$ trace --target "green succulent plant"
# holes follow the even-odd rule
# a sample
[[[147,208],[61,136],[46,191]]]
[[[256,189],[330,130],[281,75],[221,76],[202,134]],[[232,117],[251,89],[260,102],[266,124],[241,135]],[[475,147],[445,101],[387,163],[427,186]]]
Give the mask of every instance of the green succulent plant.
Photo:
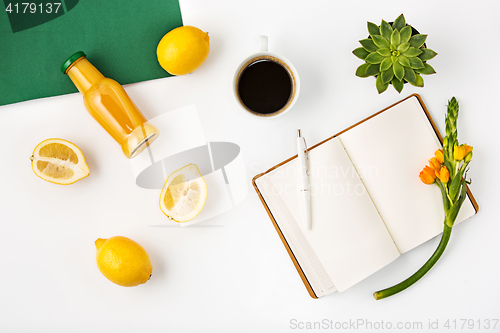
[[[370,37],[359,41],[362,46],[353,50],[353,54],[366,62],[358,67],[355,74],[359,77],[377,76],[376,83],[376,87],[379,93],[384,92],[391,83],[399,93],[403,90],[405,81],[417,87],[424,87],[424,81],[421,75],[434,74],[435,69],[426,62],[434,57],[438,54],[430,49],[424,46],[427,36],[423,34],[416,34],[412,36],[412,27],[407,25],[403,13],[391,24],[382,20],[380,27],[371,22],[366,23]]]

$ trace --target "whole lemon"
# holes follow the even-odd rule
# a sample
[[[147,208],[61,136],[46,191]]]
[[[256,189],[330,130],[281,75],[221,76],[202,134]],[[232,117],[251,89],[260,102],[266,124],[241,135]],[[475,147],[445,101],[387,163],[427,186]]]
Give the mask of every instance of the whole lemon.
[[[192,26],[182,26],[168,32],[160,41],[157,48],[157,55],[158,61],[162,68],[172,75],[182,75],[191,73],[203,64],[208,55],[210,48],[210,39],[208,34],[197,28]]]
[[[128,238],[121,236],[117,236],[106,239],[98,238],[95,242],[97,253],[96,257],[97,265],[101,273],[110,281],[121,286],[130,287],[145,283],[150,277],[152,273],[152,266],[148,254],[140,244]]]

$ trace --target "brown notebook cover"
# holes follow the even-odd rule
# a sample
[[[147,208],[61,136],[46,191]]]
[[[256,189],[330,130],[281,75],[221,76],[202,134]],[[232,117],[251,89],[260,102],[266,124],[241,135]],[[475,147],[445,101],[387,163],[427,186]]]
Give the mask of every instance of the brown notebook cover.
[[[299,274],[309,294],[313,298],[318,298],[314,292],[309,282],[296,258],[275,219],[269,207],[265,201],[255,181],[260,177],[298,157],[295,155],[264,172],[255,176],[252,180],[252,184],[269,216],[276,230]],[[442,144],[443,138],[424,103],[420,95],[416,94],[413,94],[376,113],[347,128],[319,143],[307,149],[309,150],[313,149],[349,130],[378,115],[385,111],[406,100],[413,97],[417,98],[435,132]],[[477,214],[479,209],[478,204],[467,186],[467,194]]]

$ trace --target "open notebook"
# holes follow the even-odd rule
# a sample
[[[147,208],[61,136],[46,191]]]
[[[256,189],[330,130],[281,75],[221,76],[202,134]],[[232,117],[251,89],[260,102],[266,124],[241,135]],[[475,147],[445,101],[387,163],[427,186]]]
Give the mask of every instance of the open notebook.
[[[390,263],[398,257],[442,232],[444,215],[440,190],[437,186],[424,185],[417,175],[437,149],[441,148],[440,136],[419,95],[412,95],[405,99],[309,149],[309,179],[310,185],[312,226],[311,230],[306,230],[301,211],[302,207],[299,194],[299,164],[295,156],[254,178],[253,184],[312,297],[316,298],[338,291],[342,292]],[[457,219],[457,223],[477,213],[477,205],[469,191],[469,198],[464,203]]]

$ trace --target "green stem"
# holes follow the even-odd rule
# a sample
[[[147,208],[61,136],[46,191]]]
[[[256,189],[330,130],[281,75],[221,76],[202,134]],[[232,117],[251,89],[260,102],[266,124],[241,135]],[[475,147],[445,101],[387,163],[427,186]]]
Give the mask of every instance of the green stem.
[[[446,194],[451,206],[453,205],[453,201],[449,194],[448,190],[446,188]]]
[[[452,228],[445,223],[440,243],[435,251],[428,261],[416,272],[411,276],[398,284],[386,289],[378,291],[373,294],[376,300],[379,300],[391,296],[400,292],[411,286],[424,276],[436,263],[444,252],[450,238]]]
[[[440,188],[442,196],[445,214],[445,217],[448,213],[448,209],[449,210],[452,204],[448,195],[446,185],[442,183],[439,179],[440,178],[436,178],[436,183],[439,188]]]

